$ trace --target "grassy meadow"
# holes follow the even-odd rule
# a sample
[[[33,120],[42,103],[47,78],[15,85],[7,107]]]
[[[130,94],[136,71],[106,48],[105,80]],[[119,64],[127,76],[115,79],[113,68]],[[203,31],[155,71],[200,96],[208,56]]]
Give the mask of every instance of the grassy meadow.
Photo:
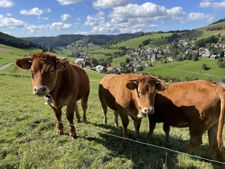
[[[150,34],[134,38],[124,41],[119,42],[111,46],[114,47],[123,47],[138,48],[141,43],[146,40],[150,40],[150,43],[148,45],[144,46],[145,48],[154,47],[158,46],[166,42],[166,39],[165,38],[170,36],[173,34],[171,33],[157,33],[153,34]]]
[[[224,166],[210,162],[206,162],[181,154],[174,153],[164,150],[119,139],[108,135],[111,134],[122,136],[122,127],[118,128],[114,127],[114,119],[112,110],[108,112],[108,125],[103,125],[103,114],[97,97],[98,81],[105,75],[87,70],[89,76],[91,81],[91,91],[89,99],[89,107],[87,113],[88,124],[77,123],[75,118],[74,121],[77,128],[78,138],[74,140],[70,139],[68,135],[68,123],[64,113],[62,117],[64,125],[64,129],[65,135],[57,136],[55,126],[56,119],[54,114],[50,107],[44,105],[44,99],[33,95],[31,81],[30,72],[18,69],[14,64],[0,71],[0,126],[1,130],[0,135],[0,168],[11,169],[17,168],[21,169],[42,168],[44,169],[49,168],[57,169],[62,168],[120,168],[165,168],[174,169],[178,168],[197,169],[215,169],[224,168]],[[164,134],[162,128],[162,124],[158,124],[156,128],[154,137],[150,140],[147,136],[148,128],[148,119],[143,118],[141,128],[141,141],[181,151],[189,139],[189,134],[188,129],[171,128],[171,139],[169,143],[164,140]],[[206,132],[203,139],[203,144],[196,149],[193,154],[198,155],[204,154],[207,148],[208,144]],[[18,56],[14,55],[1,55],[2,63],[12,62]],[[134,134],[133,120],[130,119],[129,129],[130,137],[133,138]],[[13,48],[10,52],[17,53]]]
[[[175,77],[180,79],[181,80],[186,80],[187,76],[189,78],[196,79],[196,78],[216,81],[220,81],[220,80],[225,78],[225,76],[224,69],[220,68],[216,65],[218,60],[206,59],[201,59],[197,61],[180,61],[172,62],[164,64],[158,63],[152,67],[147,68],[143,71],[146,73],[154,74],[155,75],[159,75],[163,77]],[[202,67],[203,64],[205,64],[211,69],[207,70],[203,70]]]

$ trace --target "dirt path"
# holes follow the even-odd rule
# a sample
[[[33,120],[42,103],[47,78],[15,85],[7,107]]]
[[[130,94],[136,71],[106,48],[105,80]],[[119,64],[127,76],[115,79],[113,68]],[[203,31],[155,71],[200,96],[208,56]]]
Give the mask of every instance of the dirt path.
[[[7,63],[9,64],[6,64],[2,66],[0,66],[0,70],[2,70],[12,65],[12,63]]]

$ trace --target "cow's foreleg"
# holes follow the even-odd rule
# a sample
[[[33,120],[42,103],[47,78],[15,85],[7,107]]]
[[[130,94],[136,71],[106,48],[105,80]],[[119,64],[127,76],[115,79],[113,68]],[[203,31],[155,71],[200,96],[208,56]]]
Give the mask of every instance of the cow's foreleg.
[[[166,123],[163,123],[163,130],[164,130],[166,137],[165,135],[165,139],[168,143],[169,141],[169,135],[170,129],[170,125]]]
[[[60,108],[56,108],[52,107],[55,113],[57,120],[57,124],[56,125],[57,129],[57,133],[58,135],[62,135],[63,133],[63,125],[61,117],[62,114],[61,107]]]
[[[119,112],[119,116],[120,115],[123,127],[123,137],[127,138],[128,136],[128,132],[127,128],[129,123],[128,114],[127,116],[126,112]]]
[[[115,122],[115,126],[118,128],[119,127],[118,120],[118,112],[116,111],[114,111],[114,115],[115,119],[114,118]]]
[[[73,122],[74,115],[74,111],[76,106],[74,103],[71,103],[67,105],[66,116],[69,122],[70,126],[69,130],[69,134],[72,138],[76,138],[76,131],[75,126]]]
[[[139,129],[140,131],[141,120],[143,119],[136,119],[138,120],[134,120],[135,132],[135,138],[138,140],[140,138],[140,134]]]
[[[153,135],[154,130],[156,126],[156,122],[154,121],[150,115],[148,116],[149,120],[149,130],[148,137],[150,137],[150,139]]]

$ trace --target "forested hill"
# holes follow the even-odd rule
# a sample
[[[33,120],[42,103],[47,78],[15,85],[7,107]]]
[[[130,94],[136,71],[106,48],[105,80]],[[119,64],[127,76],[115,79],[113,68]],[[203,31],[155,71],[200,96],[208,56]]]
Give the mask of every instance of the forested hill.
[[[64,47],[76,41],[82,41],[80,42],[84,45],[86,45],[90,43],[101,46],[114,42],[125,40],[143,35],[143,33],[134,33],[132,34],[128,34],[110,35],[77,35],[73,34],[67,35],[61,35],[53,37],[32,37],[22,38],[25,40],[29,41],[33,43],[41,46],[47,49],[54,49],[58,47]]]
[[[19,48],[25,49],[34,48],[38,48],[38,46],[31,42],[27,41],[23,39],[17,38],[13,36],[11,36],[7,34],[0,32],[0,44],[1,44],[14,47]]]

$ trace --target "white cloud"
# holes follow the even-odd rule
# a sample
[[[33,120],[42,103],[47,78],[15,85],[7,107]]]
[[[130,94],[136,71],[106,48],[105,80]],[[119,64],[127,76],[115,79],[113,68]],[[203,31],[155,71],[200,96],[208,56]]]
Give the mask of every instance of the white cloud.
[[[51,30],[62,30],[71,28],[72,24],[66,24],[62,22],[55,22],[53,23],[49,26]]]
[[[114,8],[112,13],[111,16],[114,17],[131,18],[135,18],[140,17],[138,18],[157,17],[171,17],[178,16],[184,13],[182,8],[180,7],[175,7],[168,9],[166,7],[149,2],[147,2],[141,5],[133,4],[128,4],[127,6],[119,7]]]
[[[71,16],[68,14],[64,14],[61,16],[61,20],[64,21],[68,20]]]
[[[27,29],[29,32],[33,33],[42,31],[47,29],[48,27],[48,25],[31,25],[27,24],[24,26],[26,30]]]
[[[104,13],[101,11],[95,15],[91,15],[93,16],[88,15],[86,19],[85,25],[91,27],[91,33],[128,33],[133,32],[131,33],[143,31],[155,28],[157,25],[149,23],[148,20],[144,19],[134,18],[127,19],[119,18],[112,18],[108,21],[107,22]]]
[[[113,7],[124,6],[128,4],[128,3],[132,1],[130,0],[94,0],[93,2],[93,6],[96,8],[108,8]]]
[[[200,7],[205,8],[222,9],[224,9],[225,7],[225,0],[220,1],[206,0],[202,0],[204,1],[200,2]]]
[[[84,1],[82,0],[56,0],[62,5],[68,5],[78,3]]]
[[[21,16],[22,15],[26,15],[31,16],[31,15],[35,16],[39,16],[43,14],[45,12],[41,9],[36,7],[34,8],[33,8],[29,10],[24,9],[20,11]]]
[[[14,6],[16,4],[11,0],[0,0],[0,7],[5,8],[9,8]]]
[[[207,20],[209,22],[213,21],[214,17],[212,15],[198,12],[192,12],[188,14],[187,17],[187,22],[195,22]]]
[[[0,15],[0,27],[12,28],[15,27],[22,27],[24,24],[25,23],[21,20],[19,20],[15,18],[10,17],[6,17],[2,15]]]

